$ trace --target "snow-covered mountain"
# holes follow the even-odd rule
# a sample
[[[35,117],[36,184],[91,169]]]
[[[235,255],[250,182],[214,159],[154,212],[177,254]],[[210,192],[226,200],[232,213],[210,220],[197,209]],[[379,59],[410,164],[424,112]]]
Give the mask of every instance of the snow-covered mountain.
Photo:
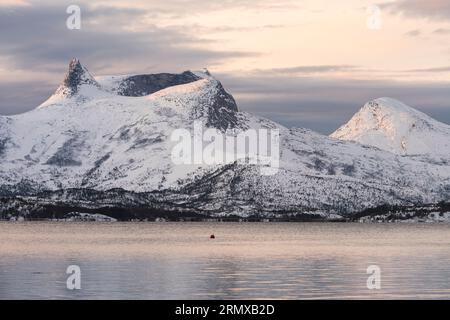
[[[381,98],[369,102],[357,113],[353,116],[351,120],[336,131],[330,136],[338,139],[354,141],[358,142],[362,144],[374,146],[397,154],[408,155],[427,155],[450,158],[450,126],[435,120],[425,114],[414,109],[394,99],[388,98]]]
[[[110,207],[121,208],[147,209],[156,214],[172,212],[193,212],[207,215],[272,216],[307,215],[319,218],[337,218],[384,205],[404,206],[422,204],[431,204],[450,200],[450,163],[427,156],[426,151],[419,157],[410,157],[349,141],[342,141],[303,129],[288,129],[267,119],[239,111],[235,101],[219,82],[206,71],[148,75],[116,76],[94,78],[78,60],[73,60],[62,84],[48,100],[32,111],[14,116],[0,116],[0,194],[3,198],[0,213],[19,211],[39,216],[57,207],[68,212]],[[220,165],[203,164],[181,165],[172,162],[171,154],[174,144],[170,138],[173,131],[180,128],[192,130],[195,121],[201,121],[206,127],[214,128],[231,137],[248,129],[278,129],[280,133],[280,160],[278,173],[269,176],[261,174],[261,164],[250,164],[242,160]],[[446,135],[445,127],[422,114],[411,109],[410,113],[417,127],[426,128],[430,134]],[[394,126],[396,117],[389,121]]]

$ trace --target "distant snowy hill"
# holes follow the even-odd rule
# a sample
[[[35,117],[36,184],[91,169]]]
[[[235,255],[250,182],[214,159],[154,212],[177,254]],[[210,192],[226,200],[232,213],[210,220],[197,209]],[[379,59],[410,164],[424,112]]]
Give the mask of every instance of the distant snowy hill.
[[[0,214],[18,213],[34,216],[74,212],[87,212],[107,207],[119,212],[124,209],[155,214],[193,212],[205,215],[222,216],[236,215],[245,217],[254,215],[283,217],[297,215],[313,216],[322,219],[335,219],[384,205],[404,206],[436,203],[450,200],[450,163],[443,160],[448,154],[449,133],[448,127],[398,102],[382,99],[369,103],[345,126],[329,137],[303,129],[288,129],[267,119],[239,111],[235,100],[209,72],[185,72],[181,74],[167,74],[95,77],[77,60],[73,60],[62,84],[48,100],[33,111],[13,116],[0,116],[0,161]],[[221,165],[194,164],[177,166],[171,159],[172,142],[170,136],[175,129],[184,128],[191,130],[195,121],[201,121],[207,128],[214,128],[228,135],[235,135],[247,129],[280,129],[280,168],[274,176],[261,175],[260,164],[251,164],[240,161]],[[404,156],[418,153],[422,156]]]
[[[336,131],[330,136],[338,139],[355,141],[362,144],[374,146],[397,154],[408,155],[429,155],[442,156],[446,158],[450,158],[450,126],[435,120],[425,114],[414,109],[396,100],[389,98],[380,98],[367,103],[359,112],[355,114],[351,120]]]

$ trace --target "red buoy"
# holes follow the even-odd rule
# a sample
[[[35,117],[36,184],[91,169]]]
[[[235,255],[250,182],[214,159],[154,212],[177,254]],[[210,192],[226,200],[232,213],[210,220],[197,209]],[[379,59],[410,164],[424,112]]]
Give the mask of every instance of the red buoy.
[[[213,234],[211,234],[210,237],[210,239],[215,239],[215,235]]]

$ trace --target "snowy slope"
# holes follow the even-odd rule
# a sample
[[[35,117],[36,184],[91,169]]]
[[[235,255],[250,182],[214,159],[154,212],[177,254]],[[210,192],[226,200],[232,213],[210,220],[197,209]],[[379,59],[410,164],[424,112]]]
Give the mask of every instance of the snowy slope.
[[[389,98],[381,98],[369,102],[348,122],[330,136],[338,139],[355,141],[360,143],[377,147],[397,154],[408,155],[429,155],[450,158],[450,126],[439,122],[424,114],[396,100]]]
[[[385,204],[406,205],[418,203],[434,203],[450,200],[450,164],[440,161],[428,161],[426,157],[406,157],[354,142],[337,140],[303,129],[288,129],[269,120],[239,111],[233,97],[227,93],[219,82],[207,72],[186,72],[180,75],[162,74],[94,78],[77,60],[73,60],[64,81],[52,97],[36,109],[20,115],[0,118],[0,196],[35,195],[46,190],[52,201],[88,203],[95,204],[100,194],[102,203],[119,204],[156,204],[167,210],[187,209],[214,215],[238,214],[243,216],[255,214],[273,215],[277,214],[314,213],[326,218],[333,214],[348,214]],[[224,165],[175,165],[171,159],[171,151],[174,145],[170,138],[172,131],[181,127],[192,131],[194,121],[202,121],[206,126],[234,135],[249,128],[275,128],[280,130],[281,144],[280,170],[272,176],[262,176],[259,165],[252,165],[239,161]],[[425,119],[444,135],[446,128],[419,113],[410,114]],[[113,189],[124,190],[126,199],[109,195]],[[416,120],[416,126],[427,127],[424,123]],[[68,195],[72,189],[77,190],[75,196]]]
[[[17,182],[24,178],[36,182],[46,188],[53,189],[75,187],[92,187],[105,189],[120,187],[140,191],[156,189],[175,183],[182,173],[182,177],[197,168],[193,165],[180,168],[173,168],[170,156],[173,143],[169,140],[172,130],[179,128],[191,128],[194,120],[202,120],[206,125],[218,118],[222,119],[217,125],[224,128],[235,126],[238,120],[228,115],[236,111],[233,104],[229,105],[230,110],[215,109],[215,98],[223,89],[218,81],[208,77],[189,84],[171,87],[152,95],[141,97],[127,97],[109,93],[101,88],[97,82],[83,80],[91,76],[86,73],[79,76],[81,82],[67,86],[65,80],[52,97],[33,111],[13,117],[8,139],[15,142],[4,156],[0,176],[3,182]],[[74,78],[72,64],[66,79]],[[82,67],[75,70],[86,70]]]

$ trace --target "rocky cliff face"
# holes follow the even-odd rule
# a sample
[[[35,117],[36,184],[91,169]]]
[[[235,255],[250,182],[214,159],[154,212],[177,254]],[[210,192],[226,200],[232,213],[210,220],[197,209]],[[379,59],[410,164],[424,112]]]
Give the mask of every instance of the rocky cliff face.
[[[135,97],[148,95],[169,87],[186,84],[202,79],[189,71],[187,71],[180,74],[174,74],[166,73],[154,74],[136,75],[125,77],[118,85],[117,90],[118,94],[125,96]]]

